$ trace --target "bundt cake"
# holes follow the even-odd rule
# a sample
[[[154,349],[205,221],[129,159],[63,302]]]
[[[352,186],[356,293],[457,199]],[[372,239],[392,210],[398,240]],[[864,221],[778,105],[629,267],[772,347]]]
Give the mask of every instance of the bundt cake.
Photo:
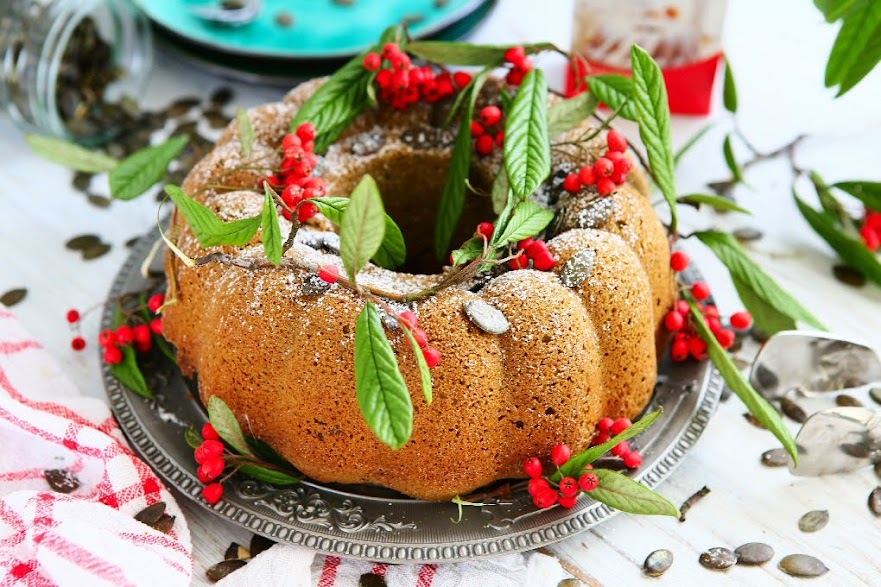
[[[548,247],[558,261],[552,271],[529,269],[491,272],[410,305],[444,359],[433,371],[434,402],[422,399],[419,371],[403,332],[388,320],[385,327],[413,400],[413,433],[406,445],[394,451],[376,438],[361,415],[355,392],[354,329],[364,301],[349,289],[316,281],[315,274],[285,266],[256,268],[212,263],[191,267],[167,253],[166,270],[176,300],[164,309],[165,336],[177,347],[179,366],[186,376],[197,374],[202,400],[217,395],[233,409],[245,431],[267,442],[308,477],[321,482],[378,484],[419,499],[441,500],[465,494],[500,479],[522,476],[520,466],[526,456],[549,453],[554,444],[566,441],[575,452],[588,447],[599,417],[636,417],[646,406],[655,385],[664,314],[674,303],[675,291],[667,233],[649,202],[644,177],[637,170],[607,198],[590,191],[571,195],[561,187],[566,174],[599,155],[606,131],[598,132],[587,146],[566,145],[591,127],[587,121],[553,141],[552,172],[533,198],[558,213],[548,232]],[[449,103],[415,103],[405,113],[384,105],[362,113],[320,159],[317,170],[334,196],[347,196],[366,173],[376,178],[387,213],[401,226],[408,248],[407,263],[397,272],[369,264],[357,275],[360,283],[402,294],[435,285],[448,268],[437,261],[431,238],[438,201],[450,162],[455,133],[442,127]],[[282,162],[278,147],[300,107],[325,81],[317,80],[297,86],[282,102],[253,108],[249,113],[256,139],[246,165],[235,123],[226,130],[214,149],[189,174],[182,189],[226,221],[260,215],[265,195],[254,186]],[[335,228],[320,215],[301,228],[286,255],[316,265],[341,265]],[[488,196],[468,193],[457,243],[470,237],[477,222],[495,217]],[[478,299],[502,312],[510,327],[499,335],[479,328],[463,308]],[[477,192],[488,192],[502,161],[497,154],[472,159],[470,182]],[[206,254],[180,213],[173,220],[173,237],[182,252],[195,257]],[[208,248],[244,260],[263,258],[259,235],[249,245]],[[569,259],[578,254],[581,279],[560,279]],[[500,83],[487,83],[477,105],[494,102]]]

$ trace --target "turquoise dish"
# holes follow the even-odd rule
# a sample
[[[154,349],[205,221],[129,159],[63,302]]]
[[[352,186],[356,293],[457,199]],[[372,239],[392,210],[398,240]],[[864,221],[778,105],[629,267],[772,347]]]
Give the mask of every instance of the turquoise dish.
[[[247,57],[309,59],[328,59],[345,57],[362,51],[376,41],[384,29],[392,24],[408,21],[411,35],[415,38],[432,35],[462,19],[482,6],[485,0],[354,0],[349,4],[333,0],[264,0],[261,12],[254,21],[239,27],[223,26],[201,19],[192,12],[194,6],[211,4],[213,0],[134,0],[140,9],[156,24],[194,44],[226,53]],[[276,19],[282,13],[291,16],[293,21],[289,26],[280,25]]]

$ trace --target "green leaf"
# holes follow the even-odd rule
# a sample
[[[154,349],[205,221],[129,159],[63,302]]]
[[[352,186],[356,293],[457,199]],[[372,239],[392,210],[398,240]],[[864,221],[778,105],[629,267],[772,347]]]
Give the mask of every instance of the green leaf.
[[[453,265],[457,266],[465,264],[481,255],[484,251],[484,241],[481,239],[474,239],[468,241],[464,246],[453,251],[452,254]]]
[[[484,66],[501,64],[504,60],[504,54],[513,45],[483,45],[464,42],[444,41],[416,41],[407,44],[407,52],[431,62],[448,65],[469,66]],[[522,45],[527,54],[530,54],[546,50],[556,50],[556,46],[550,43],[536,43]]]
[[[517,205],[510,220],[503,229],[503,233],[498,238],[493,240],[495,245],[500,247],[513,242],[517,242],[524,239],[535,236],[547,226],[554,219],[554,213],[542,207],[531,199],[525,199]]]
[[[379,250],[384,238],[386,223],[382,200],[374,179],[369,175],[365,175],[352,193],[340,224],[340,254],[351,281],[355,281],[356,275],[367,262]]]
[[[187,443],[190,447],[194,449],[198,448],[202,444],[204,440],[200,433],[196,429],[195,427],[191,425],[185,430],[184,434],[184,438]]]
[[[722,376],[729,388],[740,398],[751,414],[779,439],[796,464],[798,460],[798,451],[794,440],[784,424],[778,411],[771,406],[750,384],[733,362],[730,356],[719,343],[707,324],[701,311],[690,294],[686,293],[686,298],[689,304],[693,321],[700,336],[707,343],[707,347],[710,358]]]
[[[634,102],[637,111],[641,139],[646,148],[653,177],[671,208],[671,222],[670,231],[675,233],[677,228],[676,193],[675,189],[673,152],[670,127],[670,114],[666,90],[661,70],[648,53],[635,44],[631,49],[634,86]]]
[[[401,230],[391,217],[385,214],[385,231],[383,240],[379,248],[373,256],[372,261],[382,267],[389,269],[397,268],[406,261],[406,247]],[[344,213],[349,203],[349,198],[339,197],[312,198],[311,200],[325,217],[339,228]]]
[[[357,319],[355,337],[355,378],[357,397],[360,409],[368,425],[381,442],[394,449],[402,448],[409,440],[412,433],[413,419],[413,410],[410,396],[402,376],[393,350],[384,332],[377,307],[368,301]]]
[[[517,196],[524,197],[531,195],[550,173],[550,146],[548,130],[547,87],[543,72],[539,69],[532,69],[524,78],[507,118],[505,129],[504,152],[504,160],[509,182],[513,191]]]
[[[749,286],[739,279],[732,277],[733,283],[740,299],[744,305],[750,312],[757,327],[764,332],[773,333],[797,329],[797,323],[795,319],[781,312],[762,298]]]
[[[662,410],[658,409],[654,412],[647,414],[628,428],[608,441],[599,445],[591,447],[580,453],[571,457],[556,473],[551,476],[551,480],[555,482],[565,476],[572,476],[577,477],[581,475],[586,465],[592,463],[623,441],[628,440],[640,434],[653,425],[662,414]]]
[[[726,55],[726,63],[723,88],[723,103],[725,108],[732,113],[736,113],[738,108],[738,98],[736,85],[730,62]]]
[[[35,153],[45,159],[77,171],[92,173],[100,173],[112,171],[119,163],[117,160],[99,151],[87,149],[69,141],[35,134],[26,134],[25,139]]]
[[[707,133],[713,127],[713,123],[709,123],[691,137],[674,155],[674,163],[677,167],[681,159],[681,158],[691,150]]]
[[[600,480],[599,486],[588,494],[593,499],[623,512],[645,515],[664,515],[679,518],[680,514],[679,509],[664,497],[638,482],[623,474],[607,469],[597,469],[592,471]]]
[[[175,352],[165,339],[161,336],[157,334],[153,334],[153,339],[157,347],[163,355],[164,355],[171,361],[176,364],[177,362],[177,358]]]
[[[186,145],[189,139],[185,136],[178,136],[170,139],[164,143],[142,149],[130,155],[111,171],[109,175],[110,192],[115,199],[128,200],[135,198],[163,179],[169,164],[179,155]]]
[[[733,179],[739,182],[743,182],[744,180],[741,168],[735,157],[731,141],[731,134],[725,136],[725,139],[723,145],[723,151],[725,162],[732,174]]]
[[[153,399],[153,394],[149,389],[142,373],[136,359],[136,354],[133,348],[129,345],[120,347],[123,355],[122,361],[108,366],[111,372],[124,386],[138,394],[148,399]]]
[[[290,486],[298,483],[302,480],[287,473],[268,468],[259,465],[247,464],[239,467],[238,472],[262,482],[279,486]]]
[[[215,213],[205,206],[190,197],[179,187],[172,185],[165,185],[165,192],[174,202],[178,209],[184,216],[193,232],[203,247],[210,247],[220,245],[243,246],[249,243],[260,226],[262,217],[258,216],[229,222],[225,222],[219,219]]]
[[[826,87],[839,86],[838,97],[851,89],[876,66],[881,58],[881,2],[871,1],[856,7],[845,18],[836,38],[827,63],[825,78]]]
[[[292,465],[273,448],[269,444],[262,440],[253,436],[247,435],[245,437],[248,444],[252,451],[258,459],[283,470],[292,469]]]
[[[228,444],[240,454],[254,457],[235,415],[226,403],[218,395],[214,395],[209,398],[207,406],[209,420],[220,437]]]
[[[507,204],[509,197],[510,189],[507,176],[504,167],[500,167],[493,182],[491,190],[491,199],[494,213],[500,214]]]
[[[584,92],[572,98],[557,102],[548,109],[548,133],[549,137],[555,137],[578,126],[590,117],[595,111],[599,103],[597,98],[593,93]]]
[[[747,214],[752,214],[749,210],[742,207],[730,199],[708,194],[689,194],[681,196],[676,200],[681,204],[696,206],[694,207],[699,208],[703,205],[709,206],[716,210],[725,212],[732,211]]]
[[[273,195],[272,188],[267,185],[265,187],[265,198],[263,210],[261,216],[261,227],[263,248],[268,259],[276,266],[280,264],[282,253],[283,241],[280,224],[275,202]]]
[[[237,125],[241,147],[242,154],[246,158],[250,157],[255,139],[255,134],[248,112],[239,107],[236,112]]]
[[[840,229],[829,216],[810,207],[795,194],[794,195],[799,211],[809,224],[838,254],[846,263],[859,271],[876,284],[881,285],[881,263],[876,255],[867,248],[863,242],[849,235]]]
[[[769,314],[772,308],[778,314],[806,323],[815,328],[825,330],[823,324],[786,291],[754,261],[748,256],[736,239],[729,234],[717,231],[702,231],[693,233],[699,240],[712,250],[729,271],[732,277],[740,283],[742,289],[748,289],[755,295],[742,300],[748,310],[755,313],[754,317],[760,328],[770,335],[777,332],[769,321],[759,323],[763,314]],[[763,300],[764,307],[749,305],[756,299]]]
[[[632,99],[633,93],[633,81],[629,78],[622,75],[612,74],[590,76],[587,81],[590,92],[611,109],[619,112],[620,117],[630,120],[637,121],[639,116],[635,103]]]
[[[857,181],[846,181],[832,184],[832,187],[842,190],[861,201],[867,208],[877,211],[881,211],[881,182]]]
[[[845,16],[868,0],[814,0],[814,4],[823,14],[827,22],[831,23]]]
[[[408,328],[402,326],[401,329],[409,341],[420,372],[421,385],[427,404],[431,404],[433,399],[433,390],[430,369],[427,363],[421,348],[412,333]]]
[[[816,190],[822,209],[829,214],[832,219],[841,226],[845,228],[853,226],[853,221],[849,213],[845,207],[832,192],[830,188],[816,171],[812,170],[809,173],[809,177]]]

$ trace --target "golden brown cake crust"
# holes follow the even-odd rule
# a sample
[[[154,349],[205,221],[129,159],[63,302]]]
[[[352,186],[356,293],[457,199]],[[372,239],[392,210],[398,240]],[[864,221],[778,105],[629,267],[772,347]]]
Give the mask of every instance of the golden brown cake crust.
[[[338,284],[318,296],[303,292],[308,273],[290,267],[253,269],[214,264],[189,268],[173,255],[166,253],[166,268],[175,302],[164,309],[165,336],[177,347],[180,367],[186,375],[198,374],[201,399],[217,395],[228,403],[247,432],[268,442],[307,476],[322,482],[379,484],[421,499],[450,499],[502,478],[521,476],[520,465],[527,456],[548,454],[554,444],[567,441],[575,452],[588,446],[599,417],[637,416],[650,398],[656,379],[660,324],[675,295],[666,233],[644,193],[625,184],[608,198],[564,196],[560,204],[558,235],[547,243],[559,262],[552,273],[524,269],[501,274],[476,293],[453,287],[417,304],[414,311],[444,360],[433,370],[434,402],[428,406],[422,396],[418,370],[406,340],[398,329],[387,330],[415,407],[412,439],[396,452],[376,440],[360,413],[354,387],[354,325],[364,301]],[[404,115],[384,108],[363,114],[328,152],[320,168],[332,195],[347,195],[366,171],[379,182],[388,211],[408,234],[407,222],[425,211],[435,213],[431,193],[420,199],[411,193],[415,176],[432,189],[442,184],[449,160],[449,137],[430,124],[441,117],[434,107],[419,103]],[[209,155],[192,170],[182,187],[226,220],[256,215],[262,209],[263,195],[250,189],[281,162],[277,148],[298,108],[323,81],[318,80],[299,86],[282,101],[250,110],[256,134],[253,156],[265,169],[237,169],[242,162],[237,130],[232,124]],[[333,241],[329,223],[319,217],[300,233],[288,256],[310,263],[342,265],[338,256],[313,248],[315,238]],[[358,279],[394,292],[416,291],[435,283],[439,276],[396,273],[368,264]],[[512,327],[499,336],[480,331],[464,314],[463,302],[481,298],[502,311]],[[557,275],[571,255],[586,250],[596,253],[592,273],[582,285],[565,288]],[[598,156],[600,137],[586,150],[555,149],[554,168],[563,172]],[[178,246],[191,257],[206,254],[179,214],[173,224]],[[489,186],[499,164],[499,156],[480,159],[472,170],[472,181]],[[263,258],[258,235],[248,247],[212,247],[240,258]],[[366,155],[354,154],[365,139],[382,134],[382,146]],[[419,228],[407,245],[416,257],[425,254]],[[475,210],[486,210],[486,202],[475,202]],[[645,185],[637,172],[634,185]],[[421,144],[418,131],[429,137]]]

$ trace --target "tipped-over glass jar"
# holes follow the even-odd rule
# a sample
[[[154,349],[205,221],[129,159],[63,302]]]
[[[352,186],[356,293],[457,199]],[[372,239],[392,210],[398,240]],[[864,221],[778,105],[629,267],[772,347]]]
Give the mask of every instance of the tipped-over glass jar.
[[[147,19],[126,0],[0,0],[0,105],[18,126],[27,132],[37,132],[92,145],[103,142],[118,131],[123,120],[138,110],[133,98],[142,94],[152,62],[152,39]]]

